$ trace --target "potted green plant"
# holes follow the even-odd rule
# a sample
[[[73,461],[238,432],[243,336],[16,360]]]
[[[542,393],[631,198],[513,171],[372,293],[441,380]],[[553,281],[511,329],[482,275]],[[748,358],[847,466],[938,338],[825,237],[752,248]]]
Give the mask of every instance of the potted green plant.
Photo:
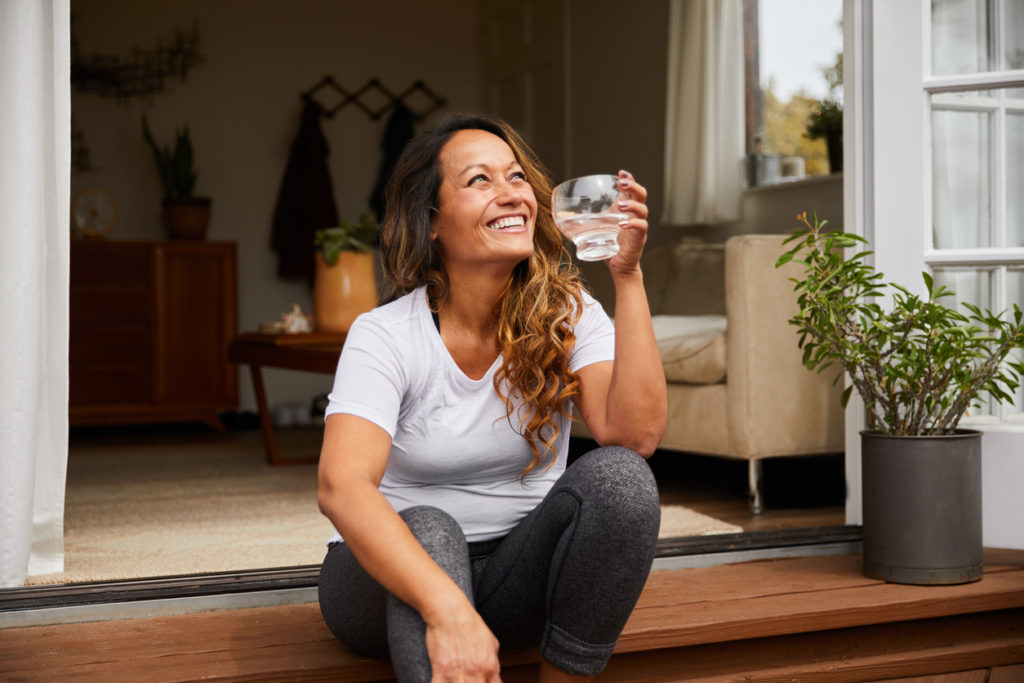
[[[829,167],[830,173],[837,173],[843,170],[843,147],[842,143],[843,125],[843,106],[836,98],[828,97],[819,102],[808,118],[805,136],[811,140],[821,138],[825,140],[829,161]]]
[[[145,114],[142,115],[143,138],[152,150],[163,188],[163,213],[165,225],[171,239],[183,239],[200,240],[204,238],[208,228],[211,200],[207,197],[194,196],[193,193],[198,174],[194,164],[193,149],[187,125],[178,129],[174,146],[158,144],[152,134]]]
[[[887,283],[864,258],[872,252],[843,253],[867,242],[857,235],[824,231],[828,221],[808,220],[806,211],[797,218],[805,224],[786,241],[796,244],[779,258],[776,268],[791,261],[804,265],[803,278],[793,278],[800,310],[789,322],[798,328],[805,367],[819,372],[836,363],[850,383],[841,396],[844,407],[855,389],[864,403],[867,429],[862,432],[862,465],[864,572],[869,576],[901,583],[962,583],[982,578],[981,477],[981,432],[959,428],[960,419],[987,397],[1010,402],[1024,372],[1024,364],[1010,353],[1024,347],[1024,329],[1020,307],[1015,304],[1010,318],[964,303],[965,312],[942,305],[941,300],[953,294],[924,272],[925,297],[895,283]],[[891,304],[886,310],[877,299],[891,294]]]
[[[374,261],[374,250],[378,228],[377,220],[372,211],[365,211],[357,222],[341,221],[339,226],[318,230],[314,235],[316,266],[313,297],[314,326],[318,331],[346,333],[355,319],[360,314],[373,308],[377,303],[377,291]]]

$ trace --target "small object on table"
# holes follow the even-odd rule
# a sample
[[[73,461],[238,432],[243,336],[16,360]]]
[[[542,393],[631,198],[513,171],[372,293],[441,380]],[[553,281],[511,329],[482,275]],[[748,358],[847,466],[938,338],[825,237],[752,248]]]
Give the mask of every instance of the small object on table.
[[[314,332],[313,320],[311,315],[304,313],[298,303],[293,303],[291,311],[281,314],[281,320],[274,322],[263,322],[259,324],[258,329],[260,333],[267,334],[304,334]]]
[[[310,315],[303,313],[299,304],[294,303],[292,311],[282,314],[282,319],[283,331],[289,334],[308,333],[313,331],[312,317]]]

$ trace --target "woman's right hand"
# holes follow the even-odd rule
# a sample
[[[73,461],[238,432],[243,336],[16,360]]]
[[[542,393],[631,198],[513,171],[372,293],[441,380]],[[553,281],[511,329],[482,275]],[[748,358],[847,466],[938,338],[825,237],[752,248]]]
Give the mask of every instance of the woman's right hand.
[[[500,667],[498,657],[499,642],[469,602],[463,598],[462,604],[447,610],[444,614],[427,619],[426,644],[432,668],[432,683],[464,682],[500,683]]]

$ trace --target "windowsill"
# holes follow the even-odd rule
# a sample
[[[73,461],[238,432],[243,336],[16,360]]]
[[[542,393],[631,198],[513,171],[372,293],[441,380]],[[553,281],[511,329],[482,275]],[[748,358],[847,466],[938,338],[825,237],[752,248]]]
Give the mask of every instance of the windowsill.
[[[992,416],[965,417],[959,422],[959,426],[964,428],[975,429],[982,432],[1024,432],[1024,415],[1020,414],[1015,414],[1003,419]]]
[[[787,191],[807,189],[817,186],[837,184],[842,185],[843,173],[841,172],[824,176],[809,176],[796,180],[783,181],[754,187],[745,189],[744,192],[753,194],[772,193]]]

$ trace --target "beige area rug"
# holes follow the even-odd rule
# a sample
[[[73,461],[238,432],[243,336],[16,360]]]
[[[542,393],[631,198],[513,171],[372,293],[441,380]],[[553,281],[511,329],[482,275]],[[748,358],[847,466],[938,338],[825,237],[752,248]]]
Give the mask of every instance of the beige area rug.
[[[312,464],[271,467],[266,463],[259,431],[204,437],[174,437],[166,442],[137,437],[71,447],[69,454],[65,515],[65,573],[30,577],[28,584],[89,582],[318,564],[322,559],[333,527],[318,511],[316,503],[316,466]],[[289,455],[298,448],[304,455],[317,454],[319,433],[303,436],[279,432],[279,449]]]
[[[266,463],[259,431],[207,436],[135,437],[72,444],[69,455],[65,518],[65,573],[30,577],[28,584],[79,583],[314,565],[321,562],[333,528],[316,507],[316,466],[312,464],[271,467]],[[743,529],[678,505],[664,505],[660,537],[666,538],[736,532]],[[319,430],[278,430],[279,449],[284,457],[316,454],[319,449]]]
[[[661,507],[661,524],[659,532],[659,538],[673,538],[743,532],[742,527],[709,516],[680,505],[663,505]]]

